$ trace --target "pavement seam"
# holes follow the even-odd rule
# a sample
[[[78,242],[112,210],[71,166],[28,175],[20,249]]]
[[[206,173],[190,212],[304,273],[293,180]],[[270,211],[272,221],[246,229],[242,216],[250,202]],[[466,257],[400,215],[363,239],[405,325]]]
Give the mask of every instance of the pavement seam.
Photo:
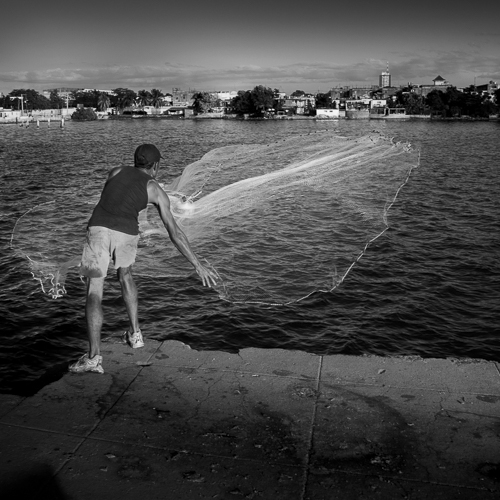
[[[110,439],[99,437],[89,437],[88,440],[125,446],[126,445],[159,451],[170,452],[175,451],[180,454],[201,457],[208,457],[241,462],[248,462],[258,464],[269,464],[275,466],[281,466],[298,469],[303,469],[303,465],[299,464],[295,464],[288,462],[256,459],[244,457],[240,457],[231,455],[225,455],[210,453],[193,451],[189,450],[172,448],[172,447],[159,446],[151,444],[147,444]]]
[[[319,360],[318,369],[316,377],[315,394],[310,430],[308,438],[308,448],[303,469],[302,489],[300,497],[300,500],[304,500],[306,498],[306,494],[309,471],[310,461],[310,457],[313,447],[313,441],[314,427],[316,420],[317,409],[317,405],[319,397],[319,389],[322,369],[323,363],[323,356],[319,356]]]
[[[365,387],[384,388],[402,390],[402,389],[415,390],[433,393],[441,393],[447,396],[458,395],[466,395],[470,396],[479,395],[484,395],[499,396],[495,393],[475,390],[476,391],[470,391],[452,390],[440,388],[429,388],[424,386],[400,385],[395,385],[383,383],[366,383],[351,381],[338,381],[336,380],[329,383],[340,386]]]
[[[19,407],[28,397],[26,396],[21,396],[21,399],[17,402],[15,403],[13,407],[8,410],[0,416],[0,420],[7,416],[13,411]]]
[[[91,435],[97,428],[106,417],[108,414],[116,405],[121,398],[134,382],[142,372],[145,367],[146,366],[142,366],[127,386],[121,393],[114,402],[98,420],[87,433],[85,436],[77,436],[82,437],[81,442],[77,444],[72,452],[73,456],[87,440],[91,438]],[[44,484],[40,490],[41,492],[43,488],[47,484],[49,480],[55,478],[72,458],[70,457],[63,462],[54,472],[51,478],[47,479],[47,483]],[[163,341],[152,354],[148,357],[147,362],[157,353],[163,343]]]
[[[139,365],[135,364],[140,367],[136,374],[131,380],[128,385],[124,388],[120,395],[116,398],[115,402],[109,407],[95,425],[90,429],[85,437],[85,439],[90,437],[93,432],[95,431],[100,424],[106,417],[108,414],[117,404],[130,387],[137,379],[145,368],[147,368],[147,365]],[[161,342],[154,351],[150,355],[147,359],[145,363],[149,363],[152,357],[156,354],[163,344],[165,342]]]
[[[267,461],[263,462],[262,460],[242,457],[236,457],[232,455],[223,455],[184,450],[182,449],[175,449],[171,447],[159,446],[151,444],[138,443],[133,441],[129,442],[123,440],[111,439],[95,436],[86,435],[86,436],[64,432],[60,432],[46,429],[8,423],[0,423],[5,426],[36,431],[44,433],[77,438],[81,440],[70,453],[74,455],[85,441],[95,441],[104,443],[108,443],[120,445],[126,445],[168,452],[173,450],[183,454],[196,456],[220,458],[221,459],[234,460],[242,462],[263,463],[300,469],[303,469],[303,465],[279,461]],[[58,469],[54,474],[53,477],[63,468],[65,464],[72,460],[70,456]]]
[[[82,439],[86,439],[88,436],[80,434],[74,434],[66,432],[60,432],[53,430],[37,427],[23,425],[7,422],[0,422],[0,425],[22,429],[32,430],[42,432],[49,434],[54,434],[64,436],[72,437]]]
[[[406,482],[416,484],[423,484],[447,487],[461,489],[465,489],[477,491],[494,492],[498,491],[490,488],[465,485],[446,482],[432,481],[407,477],[386,475],[377,473],[367,473],[330,468],[329,471],[350,476],[365,477],[377,478],[390,481]]]
[[[152,361],[151,358],[157,352],[155,352],[143,363],[149,363],[153,366],[157,367],[170,369],[191,368],[198,371],[210,372],[214,371],[212,367],[203,367],[203,364],[195,367],[185,364],[175,365]],[[243,370],[239,368],[222,368],[217,370],[222,373],[234,373],[255,376],[257,375],[275,378],[283,378],[283,375],[261,371]],[[312,380],[312,377],[308,377],[303,375],[286,375],[286,378],[294,379],[302,381]],[[120,363],[133,366],[138,365],[138,361],[120,361]]]

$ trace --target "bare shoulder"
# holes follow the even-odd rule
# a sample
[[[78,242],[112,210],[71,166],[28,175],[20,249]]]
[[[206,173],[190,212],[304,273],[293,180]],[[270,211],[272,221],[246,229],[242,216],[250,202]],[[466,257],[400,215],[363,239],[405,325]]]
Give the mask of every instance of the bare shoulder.
[[[154,179],[149,180],[147,185],[148,197],[148,202],[156,204],[161,201],[169,203],[168,197],[157,181]]]
[[[120,167],[115,167],[110,170],[108,174],[108,180],[110,179],[120,172],[123,168],[123,166],[118,166]]]

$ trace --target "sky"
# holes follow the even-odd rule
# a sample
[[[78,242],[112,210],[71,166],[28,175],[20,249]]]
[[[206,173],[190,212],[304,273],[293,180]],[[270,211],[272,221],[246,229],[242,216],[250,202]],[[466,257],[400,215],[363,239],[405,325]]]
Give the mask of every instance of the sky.
[[[362,0],[347,2],[312,0],[305,2],[217,0],[165,2],[142,0],[137,2],[53,0],[28,1],[3,6],[0,30],[0,91],[6,94],[15,89],[34,89],[39,91],[61,87],[107,89],[122,87],[138,90],[156,88],[169,93],[174,87],[207,91],[250,90],[258,84],[284,91],[326,92],[334,86],[377,85],[380,73],[388,67],[394,84],[430,84],[438,74],[457,87],[500,81],[500,10],[493,1],[482,4],[422,0],[412,3],[389,0],[378,2]]]

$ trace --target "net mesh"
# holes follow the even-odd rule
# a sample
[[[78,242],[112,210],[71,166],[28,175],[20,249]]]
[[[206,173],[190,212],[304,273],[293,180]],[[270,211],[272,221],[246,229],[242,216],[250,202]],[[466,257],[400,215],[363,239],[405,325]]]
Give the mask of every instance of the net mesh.
[[[407,143],[400,143],[378,134],[357,138],[343,138],[324,132],[293,137],[269,144],[227,146],[212,151],[185,168],[181,176],[163,187],[169,196],[173,215],[197,254],[222,278],[215,289],[222,299],[237,303],[284,305],[301,300],[316,292],[332,291],[341,283],[372,242],[388,229],[387,212],[419,160],[419,153]],[[69,267],[77,265],[89,210],[80,221],[82,209],[76,210],[70,222],[55,210],[54,217],[43,216],[50,226],[56,225],[52,246],[37,245],[35,237],[28,252],[26,244],[27,219],[31,225],[38,216],[24,217],[17,222],[12,245],[29,258],[32,273],[54,297],[64,293],[64,277]],[[139,215],[141,236],[134,273],[153,277],[170,276],[186,276],[194,270],[174,247],[154,208],[150,206]],[[53,251],[61,237],[65,242],[56,260]],[[54,211],[55,205],[47,205],[36,210]],[[81,224],[77,235],[75,224]]]
[[[65,282],[68,271],[79,265],[86,231],[86,224],[89,217],[89,212],[97,199],[92,201],[80,200],[75,197],[71,204],[71,211],[67,210],[67,200],[59,202],[55,201],[46,202],[36,206],[24,213],[16,222],[11,238],[11,247],[18,256],[27,259],[29,269],[34,279],[39,282],[42,291],[53,298],[59,298],[66,294]]]

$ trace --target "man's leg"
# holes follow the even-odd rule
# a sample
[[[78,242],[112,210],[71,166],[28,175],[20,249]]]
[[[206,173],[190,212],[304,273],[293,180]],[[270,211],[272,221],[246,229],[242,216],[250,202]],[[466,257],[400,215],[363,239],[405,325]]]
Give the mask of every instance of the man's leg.
[[[140,330],[138,318],[138,295],[136,286],[132,274],[131,267],[122,267],[118,268],[117,273],[121,287],[123,299],[124,299],[127,312],[129,317],[130,327],[130,333],[138,332]]]
[[[104,281],[105,277],[100,278],[88,278],[87,285],[86,312],[87,331],[89,343],[89,357],[92,358],[96,355],[100,354],[100,346],[101,332],[103,321],[102,302]]]

